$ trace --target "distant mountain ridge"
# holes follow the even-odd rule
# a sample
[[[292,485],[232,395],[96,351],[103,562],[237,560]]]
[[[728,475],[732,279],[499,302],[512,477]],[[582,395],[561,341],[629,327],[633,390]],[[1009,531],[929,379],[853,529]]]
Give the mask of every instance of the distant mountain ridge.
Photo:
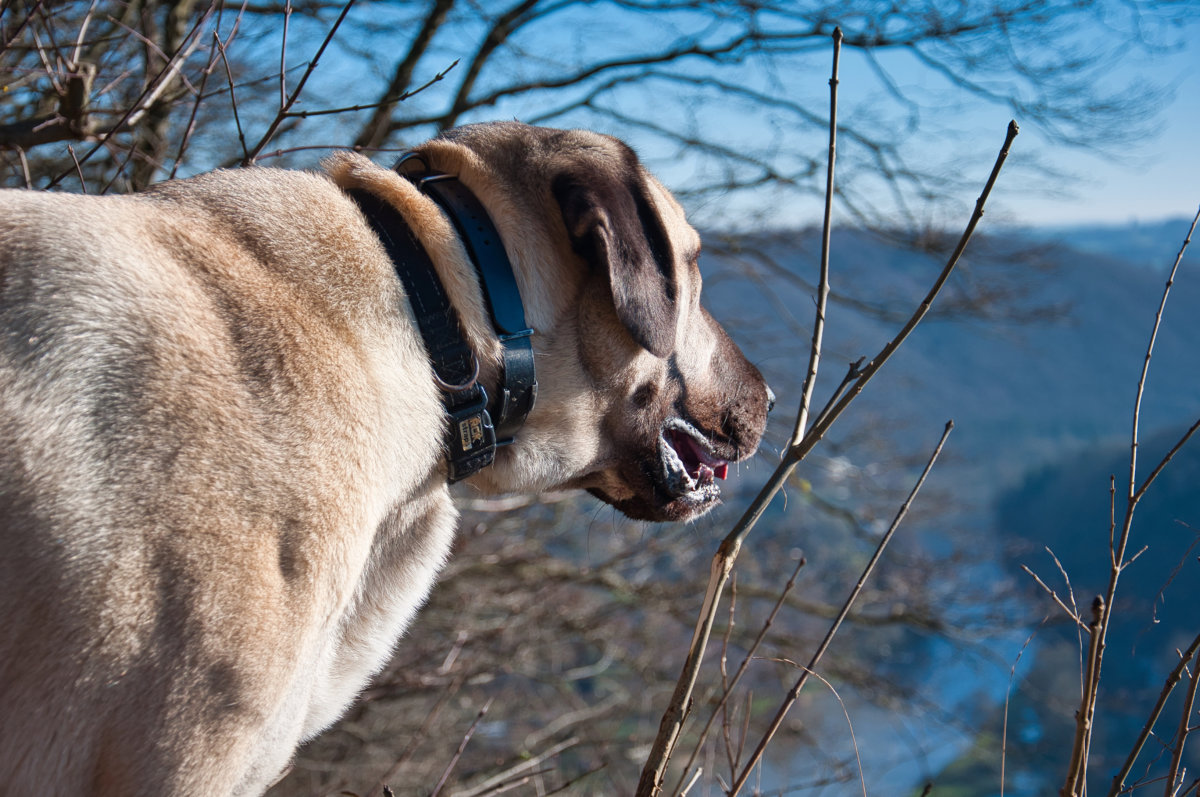
[[[1049,580],[1058,574],[1041,547],[1050,545],[1070,570],[1084,605],[1103,582],[1108,530],[1108,474],[1123,478],[1135,390],[1165,278],[1187,232],[1190,218],[1158,223],[1028,230],[990,229],[972,244],[942,299],[960,303],[979,291],[996,290],[1017,319],[1029,308],[1049,308],[1032,320],[1007,320],[1002,312],[974,320],[966,312],[927,319],[882,371],[800,474],[831,494],[838,475],[826,464],[832,456],[864,471],[893,452],[926,453],[948,418],[957,426],[927,486],[953,502],[904,534],[916,545],[946,537],[993,564],[972,573],[1026,588],[1031,615],[1044,599],[1017,565],[1027,562]],[[1095,748],[1098,774],[1108,771],[1142,717],[1146,685],[1161,684],[1161,665],[1179,641],[1168,626],[1195,620],[1191,597],[1200,591],[1200,566],[1186,550],[1200,524],[1200,439],[1195,439],[1147,498],[1134,547],[1153,546],[1128,575],[1122,606],[1129,607],[1112,639],[1104,691],[1113,708],[1103,708]],[[729,255],[706,257],[707,301],[781,397],[768,439],[778,442],[790,428],[809,350],[820,235],[817,231],[744,237]],[[833,289],[842,298],[830,304],[817,407],[852,360],[877,354],[922,297],[945,262],[941,256],[908,250],[865,232],[835,231],[831,259]],[[1010,777],[1005,794],[1048,794],[1069,743],[1070,707],[1044,716],[1049,694],[1064,701],[1078,694],[1076,638],[1067,624],[1051,625],[1023,653],[1031,681],[1018,684],[1010,718]],[[1200,239],[1185,256],[1164,314],[1148,379],[1141,417],[1142,476],[1200,414]],[[998,742],[983,734],[973,747],[940,756],[928,777],[959,795],[996,794],[999,774],[976,764],[999,762]],[[931,663],[910,675],[934,702],[952,665],[927,652]],[[1155,626],[1149,610],[1170,573],[1158,572],[1182,560],[1182,569],[1158,603],[1161,625]],[[966,724],[998,733],[999,717],[980,712]],[[763,533],[795,534],[795,518]],[[899,482],[909,477],[893,463],[882,471]],[[997,683],[978,683],[978,694],[996,694]],[[1012,650],[995,650],[998,658],[1013,660],[1020,640]]]
[[[937,430],[950,417],[959,423],[951,449],[987,460],[1011,478],[1037,463],[1055,459],[1061,446],[1084,448],[1126,434],[1136,381],[1163,286],[1163,270],[1172,263],[1187,231],[1187,222],[1165,223],[1151,235],[1144,225],[1105,228],[1110,252],[1085,251],[1070,245],[1079,236],[1098,244],[1087,228],[1073,228],[1065,240],[1050,238],[1044,229],[1024,241],[1009,230],[987,232],[969,246],[964,261],[931,314],[862,396],[862,407],[895,426]],[[705,295],[715,315],[731,325],[734,336],[773,384],[785,413],[807,361],[819,246],[818,231],[743,240],[744,251],[761,250],[795,279],[781,279],[748,255],[714,257],[705,267],[708,282],[720,284]],[[830,303],[823,360],[826,377],[816,393],[843,374],[846,362],[875,354],[913,310],[945,262],[940,256],[906,250],[866,233],[837,230],[832,238],[832,289],[848,301]],[[1143,428],[1148,434],[1191,418],[1200,408],[1200,240],[1184,260],[1163,320],[1146,395]],[[964,312],[939,321],[937,310],[981,287],[1010,291],[1013,314],[1041,306],[1049,311],[1032,321],[973,320]],[[1005,262],[1003,252],[1037,249],[1038,262]],[[1154,251],[1172,252],[1162,268],[1147,268]],[[753,280],[743,278],[747,263],[756,268]],[[881,308],[885,313],[864,312],[863,306]]]
[[[1178,252],[1191,221],[1190,217],[1181,216],[1158,221],[1146,222],[1131,221],[1125,224],[1093,224],[1014,228],[1015,233],[1032,240],[1053,241],[1080,252],[1106,255],[1135,265],[1158,269],[1169,268]]]

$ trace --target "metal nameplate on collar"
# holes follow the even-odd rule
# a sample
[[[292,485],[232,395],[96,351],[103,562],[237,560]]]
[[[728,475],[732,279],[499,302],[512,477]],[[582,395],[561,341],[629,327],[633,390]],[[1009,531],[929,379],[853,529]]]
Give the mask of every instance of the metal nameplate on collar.
[[[459,406],[452,405],[447,409],[449,420],[446,441],[448,468],[448,480],[453,483],[468,477],[493,463],[497,443],[495,430],[487,408],[488,400],[486,392],[481,386],[466,392],[469,403]]]

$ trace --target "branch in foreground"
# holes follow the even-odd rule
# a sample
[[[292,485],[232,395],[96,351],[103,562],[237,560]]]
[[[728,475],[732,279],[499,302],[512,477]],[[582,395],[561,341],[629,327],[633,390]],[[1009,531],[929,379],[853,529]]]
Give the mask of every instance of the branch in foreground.
[[[1133,417],[1128,496],[1124,521],[1119,538],[1113,539],[1110,531],[1110,579],[1108,587],[1109,607],[1102,619],[1099,632],[1102,636],[1107,632],[1112,602],[1120,575],[1126,565],[1124,557],[1137,504],[1151,484],[1178,450],[1187,442],[1200,425],[1199,420],[1187,431],[1138,489],[1136,481],[1136,461],[1139,413],[1145,381],[1163,311],[1181,261],[1200,220],[1200,209],[1198,209],[1169,274],[1156,316],[1137,388]],[[1125,781],[1153,728],[1169,695],[1177,683],[1193,652],[1200,648],[1200,636],[1198,636],[1169,677],[1148,720],[1122,768],[1114,777],[1109,792],[1110,797],[1124,791]],[[1103,655],[1102,646],[1097,653],[1094,668],[1097,674],[1095,685],[1098,689],[1099,674]],[[1073,769],[1076,765],[1074,758],[1070,765]],[[1084,695],[1084,706],[1089,698]],[[1086,761],[1081,765],[1086,769]]]
[[[915,497],[931,471],[954,425],[952,419],[946,425],[939,441],[920,476],[888,529],[879,542],[872,556],[818,648],[781,705],[771,723],[741,774],[729,790],[730,797],[738,793],[759,761],[808,679],[813,673],[857,599],[891,539],[906,515]]]
[[[799,462],[812,450],[840,415],[857,396],[883,365],[889,359],[925,316],[956,266],[984,213],[984,207],[1019,129],[1016,121],[1010,121],[1004,143],[982,192],[977,200],[974,213],[943,270],[920,305],[894,339],[887,344],[876,357],[862,369],[858,378],[847,392],[819,422],[814,424],[802,441],[788,450],[784,458]]]
[[[682,779],[693,766],[703,746],[705,740],[719,712],[724,709],[753,658],[764,640],[776,617],[795,585],[796,580],[801,570],[806,565],[806,559],[801,557],[790,579],[785,585],[767,618],[755,639],[746,653],[740,666],[732,679],[724,689],[722,695],[717,704],[711,711],[709,719],[699,735],[692,753],[684,767],[680,782],[677,785],[675,790],[678,794],[687,790],[682,788]],[[745,718],[749,719],[749,707]]]
[[[720,597],[738,554],[742,539],[781,486],[794,467],[785,459],[776,469],[735,530],[722,542],[712,562],[708,587],[682,672],[679,678],[638,784],[637,797],[651,797],[661,791],[667,765],[673,753],[689,711],[701,660],[707,646]],[[817,310],[809,369],[797,418],[795,436],[802,432],[819,362],[829,275],[826,258],[821,268],[820,299]],[[841,36],[841,29],[834,29],[834,53],[830,83],[831,90],[830,151],[827,178],[826,212],[824,217],[823,240],[828,240],[831,217],[833,166],[832,158],[836,151],[836,94]],[[789,442],[789,450],[795,447]]]
[[[1080,630],[1089,634],[1091,633],[1091,629],[1079,616],[1074,610],[1067,606],[1054,590],[1047,585],[1035,572],[1026,565],[1022,564],[1021,568],[1024,572],[1032,577],[1036,582],[1051,598],[1073,621]]]
[[[1059,793],[1061,797],[1077,797],[1081,794],[1085,783],[1095,705],[1099,682],[1098,663],[1102,657],[1105,641],[1100,632],[1106,606],[1102,596],[1095,596],[1092,607],[1093,619],[1089,626],[1089,645],[1082,691],[1083,695],[1081,708],[1075,712],[1076,730],[1067,778]]]
[[[984,207],[1019,129],[1014,121],[1009,123],[1006,138],[964,233],[946,265],[923,301],[902,329],[863,370],[846,395],[809,429],[800,442],[788,448],[783,459],[732,531],[722,542],[712,561],[709,583],[682,671],[641,776],[637,792],[638,797],[651,797],[661,791],[666,767],[676,745],[688,713],[700,665],[716,617],[718,601],[744,540],[794,469],[825,435],[827,431],[924,317],[956,266],[984,211]]]
[[[1192,728],[1190,724],[1197,692],[1197,688],[1200,683],[1200,652],[1193,662],[1188,688],[1175,737],[1171,761],[1166,780],[1166,797],[1178,794],[1178,789],[1183,787],[1181,780],[1184,773],[1181,769],[1182,757],[1187,738]]]
[[[1080,706],[1077,712],[1077,726],[1066,780],[1060,792],[1065,797],[1079,797],[1083,792],[1086,781],[1093,717],[1102,669],[1106,639],[1120,576],[1127,564],[1126,557],[1135,511],[1145,491],[1174,455],[1200,426],[1200,421],[1193,425],[1153,472],[1139,490],[1137,483],[1137,459],[1140,413],[1146,379],[1166,304],[1181,261],[1200,219],[1198,210],[1167,279],[1155,317],[1137,385],[1133,410],[1126,506],[1120,532],[1114,538],[1110,531],[1110,564],[1109,579],[1105,594],[1096,598],[1100,608],[1096,618],[1086,668],[1087,676]]]
[[[833,66],[830,81],[830,124],[824,210],[821,243],[819,285],[816,316],[814,323],[808,370],[803,385],[800,408],[793,433],[789,440],[788,448],[798,443],[803,436],[806,428],[809,410],[818,372],[829,293],[829,260],[832,206],[834,187],[834,167],[836,159],[836,132],[838,75],[842,33],[840,28],[835,28],[833,36]]]
[[[437,797],[446,783],[450,775],[456,766],[481,721],[491,706],[492,701],[490,698],[481,708],[460,742],[458,747],[432,792],[430,797]]]
[[[1170,695],[1181,679],[1183,673],[1193,655],[1200,651],[1200,635],[1197,635],[1187,649],[1180,655],[1179,662],[1166,679],[1157,701],[1122,767],[1114,777],[1108,793],[1109,797],[1115,797],[1126,790],[1125,780],[1132,769],[1145,743],[1149,738],[1161,714]]]
[[[1001,742],[1000,779],[1001,796],[1004,790],[1007,758],[1007,748],[1009,713],[1013,684],[1017,667],[1024,653],[1040,629],[1045,623],[1048,618],[1044,618],[1038,627],[1029,635],[1019,651],[1011,667],[1005,696]]]
[[[857,766],[858,775],[863,797],[868,795],[860,750],[849,713],[844,701],[839,693],[830,681],[818,673],[804,668],[796,662],[786,659],[767,659],[803,670],[805,674],[816,678],[827,687],[839,704],[847,723]]]

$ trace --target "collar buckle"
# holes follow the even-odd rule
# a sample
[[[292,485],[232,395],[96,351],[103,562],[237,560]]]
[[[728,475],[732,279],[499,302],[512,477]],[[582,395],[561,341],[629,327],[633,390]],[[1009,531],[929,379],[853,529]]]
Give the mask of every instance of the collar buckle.
[[[492,464],[497,446],[496,434],[488,408],[488,396],[482,385],[476,385],[465,391],[448,395],[446,408],[449,419],[449,430],[445,439],[449,482],[454,483],[463,479]]]

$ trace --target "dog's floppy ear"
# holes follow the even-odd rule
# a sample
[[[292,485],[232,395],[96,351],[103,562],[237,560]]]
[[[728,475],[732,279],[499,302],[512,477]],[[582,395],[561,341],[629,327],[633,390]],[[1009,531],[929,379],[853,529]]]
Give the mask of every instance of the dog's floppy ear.
[[[678,307],[670,244],[659,217],[652,208],[642,179],[634,167],[621,177],[601,170],[574,170],[562,173],[552,181],[552,192],[559,206],[573,248],[591,267],[607,274],[617,315],[639,345],[659,357],[666,357],[674,350]]]

